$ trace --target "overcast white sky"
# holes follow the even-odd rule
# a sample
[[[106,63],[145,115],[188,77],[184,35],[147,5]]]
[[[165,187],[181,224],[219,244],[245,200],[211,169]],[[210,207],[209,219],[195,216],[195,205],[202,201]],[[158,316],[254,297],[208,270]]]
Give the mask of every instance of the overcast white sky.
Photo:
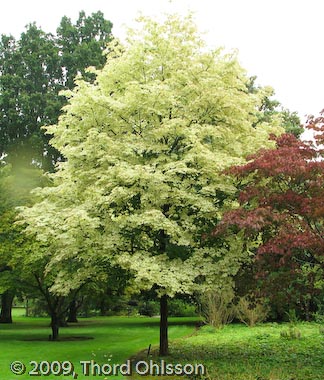
[[[18,38],[27,23],[34,21],[45,31],[54,33],[63,15],[70,17],[75,22],[80,10],[85,10],[87,14],[101,10],[114,25],[113,34],[119,37],[123,35],[123,25],[131,26],[140,11],[145,15],[157,17],[164,12],[185,14],[190,10],[195,12],[197,23],[200,30],[207,33],[205,38],[212,47],[223,46],[227,49],[238,49],[240,62],[250,75],[257,75],[260,85],[270,85],[276,90],[276,97],[285,107],[298,112],[302,119],[307,114],[318,114],[324,107],[324,50],[323,45],[324,27],[323,23],[324,0],[318,0],[173,0],[42,0],[10,0],[1,5],[0,22],[0,34],[12,34]]]

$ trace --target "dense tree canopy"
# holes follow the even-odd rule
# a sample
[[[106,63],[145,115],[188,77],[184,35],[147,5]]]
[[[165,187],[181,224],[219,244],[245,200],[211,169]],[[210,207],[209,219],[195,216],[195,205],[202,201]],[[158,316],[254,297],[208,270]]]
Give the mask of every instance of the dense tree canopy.
[[[82,74],[83,78],[92,79],[93,75],[85,71],[90,66],[100,68],[104,65],[106,58],[102,53],[111,37],[112,23],[104,18],[103,13],[99,11],[87,17],[84,11],[81,11],[78,19],[74,25],[69,17],[63,17],[57,31],[57,42],[61,55],[61,65],[63,69],[64,81],[64,85],[70,89],[74,87],[74,80],[77,75]]]
[[[35,206],[24,211],[24,217],[28,224],[28,228],[55,251],[55,260],[78,259],[87,262],[100,255],[130,271],[134,277],[134,289],[155,289],[162,300],[177,293],[192,292],[202,281],[223,283],[236,272],[244,250],[240,236],[228,237],[223,245],[216,249],[204,245],[202,237],[217,220],[227,194],[233,190],[231,184],[219,173],[227,167],[244,162],[244,157],[262,147],[269,146],[268,133],[281,130],[275,119],[254,124],[258,116],[261,97],[247,90],[248,79],[234,56],[218,50],[208,51],[200,38],[190,17],[184,20],[171,16],[162,24],[142,18],[142,29],[130,33],[125,47],[115,40],[108,46],[108,62],[102,70],[94,71],[97,77],[94,83],[78,80],[76,90],[66,93],[69,101],[58,124],[47,128],[47,132],[55,136],[50,143],[68,159],[59,165],[59,170],[52,176],[53,186],[39,191],[40,201]],[[64,293],[70,287],[65,284],[55,289]],[[165,340],[160,348],[162,354],[168,352]]]
[[[264,290],[273,297],[277,297],[280,289],[284,294],[285,302],[289,302],[292,308],[298,304],[304,311],[307,318],[312,297],[323,287],[323,261],[324,237],[323,224],[324,170],[323,151],[321,145],[323,141],[324,121],[323,117],[309,119],[308,127],[315,132],[315,142],[304,142],[299,140],[291,134],[285,134],[274,139],[277,148],[263,150],[250,157],[250,162],[242,166],[235,166],[229,171],[237,177],[240,192],[238,197],[239,205],[237,209],[227,213],[214,232],[218,236],[229,228],[230,234],[244,229],[247,240],[257,239],[260,243],[256,253],[256,262],[259,278],[265,279],[265,285]]]
[[[41,125],[54,123],[57,119],[63,101],[58,98],[58,92],[62,88],[58,50],[55,46],[52,36],[45,33],[31,23],[18,42],[11,36],[2,36],[0,50],[0,91],[1,95],[0,102],[1,119],[0,124],[0,155],[9,154],[10,162],[31,162],[32,158],[41,162],[44,149],[54,151],[42,142]]]
[[[298,137],[303,133],[304,129],[298,116],[297,112],[291,112],[283,107],[279,101],[273,98],[275,94],[275,92],[273,88],[269,86],[263,87],[256,85],[257,76],[251,76],[247,84],[248,91],[253,94],[257,94],[262,99],[258,107],[258,112],[256,121],[254,123],[255,126],[260,123],[265,122],[270,122],[276,117],[280,119],[282,127],[284,128],[287,133],[291,133]]]
[[[102,53],[111,37],[112,24],[106,20],[101,12],[97,12],[86,18],[85,12],[80,12],[79,18],[74,25],[69,18],[63,17],[56,35],[46,33],[34,24],[29,24],[18,40],[11,36],[2,35],[0,44],[0,157],[7,155],[6,161],[18,165],[35,163],[47,170],[51,169],[56,161],[62,157],[58,151],[48,144],[49,136],[45,136],[40,126],[57,123],[60,111],[66,100],[58,95],[62,89],[73,88],[74,84],[74,78],[78,73],[90,79],[91,75],[84,72],[88,66],[102,67],[106,59]]]

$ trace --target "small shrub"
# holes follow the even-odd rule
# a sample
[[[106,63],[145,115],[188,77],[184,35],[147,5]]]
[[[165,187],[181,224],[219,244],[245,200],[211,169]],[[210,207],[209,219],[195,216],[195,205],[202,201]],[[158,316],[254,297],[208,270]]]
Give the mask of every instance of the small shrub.
[[[301,337],[301,331],[295,327],[289,327],[289,329],[287,330],[283,330],[280,332],[280,336],[285,339],[293,340],[296,339],[300,339]]]
[[[289,309],[289,310],[286,314],[288,318],[289,323],[295,325],[299,322],[299,318],[298,317],[295,309]]]
[[[234,319],[235,315],[235,309],[232,303],[234,296],[232,291],[226,291],[222,292],[219,290],[211,290],[200,296],[200,311],[202,316],[207,324],[217,328],[220,328],[229,323]]]
[[[269,307],[265,303],[265,302],[260,299],[253,299],[253,296],[249,295],[244,296],[240,298],[236,306],[236,315],[239,320],[243,323],[250,327],[254,326],[258,323],[263,322],[267,318],[269,311]]]
[[[171,299],[168,305],[168,308],[169,316],[176,317],[188,317],[195,316],[197,315],[196,308],[195,306],[181,299]]]
[[[43,317],[48,316],[47,308],[46,305],[43,300],[33,299],[31,300],[29,300],[28,305],[26,308],[26,316],[35,317]]]
[[[159,313],[159,304],[156,302],[152,301],[148,301],[139,306],[139,313],[140,315],[152,317],[152,316],[160,314]]]

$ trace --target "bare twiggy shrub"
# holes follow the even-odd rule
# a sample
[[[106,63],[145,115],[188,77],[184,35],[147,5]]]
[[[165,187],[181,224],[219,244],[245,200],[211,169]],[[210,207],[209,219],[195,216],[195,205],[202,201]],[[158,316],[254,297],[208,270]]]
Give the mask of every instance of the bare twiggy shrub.
[[[225,291],[223,292],[217,289],[208,291],[200,296],[200,311],[206,323],[216,328],[220,328],[229,323],[234,319],[235,315],[235,308],[232,303],[234,295],[231,291]]]
[[[268,307],[263,300],[259,299],[255,299],[252,295],[247,295],[240,298],[236,306],[236,316],[240,321],[248,326],[253,327],[257,323],[263,322],[267,318],[269,311]]]

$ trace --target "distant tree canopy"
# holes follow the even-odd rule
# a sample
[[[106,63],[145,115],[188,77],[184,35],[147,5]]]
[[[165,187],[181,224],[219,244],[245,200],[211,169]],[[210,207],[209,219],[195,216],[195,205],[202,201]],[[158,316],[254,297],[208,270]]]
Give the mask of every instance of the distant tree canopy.
[[[258,108],[258,112],[256,121],[254,123],[254,127],[260,123],[265,122],[269,122],[275,117],[281,118],[281,124],[287,133],[291,133],[298,138],[303,133],[304,129],[298,116],[297,112],[292,112],[287,109],[283,107],[279,101],[273,98],[275,92],[273,88],[269,86],[263,87],[256,85],[257,76],[251,76],[247,84],[248,91],[252,94],[258,94],[262,100]]]
[[[62,154],[49,144],[50,136],[45,134],[41,127],[57,123],[62,108],[66,102],[65,98],[59,95],[60,90],[73,89],[75,76],[80,73],[86,80],[91,81],[94,75],[84,72],[88,66],[102,67],[106,59],[102,53],[111,37],[112,22],[105,20],[101,12],[94,13],[88,17],[81,11],[75,25],[67,17],[63,17],[56,35],[46,33],[33,23],[29,24],[18,40],[11,36],[2,35],[0,39],[0,219],[0,282],[1,305],[0,322],[11,322],[11,306],[13,297],[22,291],[26,293],[37,276],[42,294],[51,283],[44,269],[47,263],[46,256],[42,257],[38,245],[34,243],[33,237],[26,237],[21,226],[15,224],[17,212],[16,207],[29,204],[32,198],[29,193],[33,188],[43,185],[42,172],[35,167],[48,171],[52,171],[56,162],[63,159]]]
[[[17,41],[13,36],[1,35],[0,44],[0,158],[7,154],[6,161],[18,165],[34,163],[46,170],[51,170],[55,162],[62,158],[60,153],[49,144],[50,137],[45,135],[40,126],[55,124],[58,120],[61,108],[65,103],[65,98],[58,95],[61,90],[73,88],[75,75],[80,74],[86,79],[91,80],[91,74],[84,72],[88,66],[102,67],[105,61],[103,53],[107,43],[111,38],[112,22],[105,20],[103,12],[97,12],[88,17],[82,10],[77,21],[74,25],[69,18],[63,17],[55,35],[47,33],[37,27],[35,23],[29,24]]]

